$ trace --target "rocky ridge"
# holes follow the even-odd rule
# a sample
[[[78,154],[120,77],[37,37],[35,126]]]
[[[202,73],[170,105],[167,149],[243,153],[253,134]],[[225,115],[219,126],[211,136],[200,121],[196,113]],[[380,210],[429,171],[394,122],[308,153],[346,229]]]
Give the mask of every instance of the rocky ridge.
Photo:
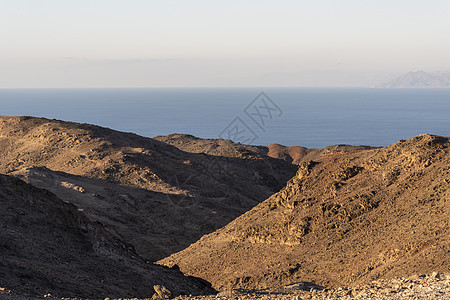
[[[302,163],[297,173],[282,190],[226,226],[204,237],[188,248],[159,262],[168,266],[178,265],[184,273],[200,277],[212,283],[216,289],[223,290],[234,288],[260,289],[287,284],[297,281],[308,281],[326,287],[361,285],[380,278],[392,278],[436,271],[450,272],[450,202],[449,177],[450,171],[449,138],[429,135],[422,135],[409,140],[403,140],[389,147],[341,152],[337,149],[329,148],[318,159]]]
[[[188,152],[158,140],[91,125],[28,117],[0,117],[0,173],[14,175],[40,188],[48,189],[64,200],[73,203],[91,219],[102,223],[114,229],[128,242],[133,245],[141,256],[150,261],[155,261],[182,249],[202,236],[223,226],[281,188],[295,173],[296,167],[285,160],[271,158],[255,147],[245,146],[221,140],[197,140],[197,144],[204,149],[218,149],[225,154],[209,154],[192,151]]]

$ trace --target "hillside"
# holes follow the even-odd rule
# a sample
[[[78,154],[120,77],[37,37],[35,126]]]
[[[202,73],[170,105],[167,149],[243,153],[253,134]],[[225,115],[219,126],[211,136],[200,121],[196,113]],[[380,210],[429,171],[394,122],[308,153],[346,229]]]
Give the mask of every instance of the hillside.
[[[191,135],[181,134],[173,134],[166,136],[157,136],[153,138],[175,147],[183,151],[193,153],[201,153],[215,156],[230,157],[241,157],[247,155],[253,155],[259,157],[270,157],[278,160],[282,160],[291,164],[297,165],[304,161],[318,158],[322,155],[330,151],[338,151],[342,152],[369,149],[375,148],[368,146],[334,145],[319,149],[313,148],[307,148],[299,146],[286,146],[278,144],[271,144],[267,146],[257,146],[234,143],[228,140],[216,139],[203,139],[195,137]]]
[[[429,73],[422,71],[417,71],[415,72],[409,72],[398,77],[386,83],[380,85],[377,87],[384,88],[446,88],[450,87],[450,72],[439,72]]]
[[[137,257],[132,246],[123,242],[115,232],[96,222],[92,222],[73,205],[64,202],[48,191],[36,188],[14,177],[0,175],[0,210],[2,214],[0,221],[0,285],[3,291],[7,289],[33,296],[43,296],[49,294],[59,297],[103,298],[108,297],[149,297],[155,293],[154,285],[163,285],[175,295],[211,293],[212,291],[204,281],[190,277],[186,277],[179,271],[152,264],[147,264]]]
[[[197,151],[186,151],[158,140],[91,125],[28,117],[0,117],[0,173],[16,176],[40,188],[48,189],[62,199],[73,203],[91,219],[102,223],[117,231],[126,241],[134,246],[139,255],[150,261],[157,260],[183,249],[202,236],[225,225],[283,187],[295,173],[296,167],[285,160],[271,158],[258,148],[220,140],[196,140],[197,146],[203,149],[214,148],[220,149],[220,153],[207,154]]]
[[[168,266],[178,265],[183,273],[200,277],[212,283],[216,289],[245,288],[256,289],[279,286],[299,281],[308,281],[326,287],[349,286],[368,283],[375,279],[400,277],[437,271],[450,273],[450,201],[449,178],[450,171],[449,138],[429,135],[423,135],[407,140],[403,140],[386,148],[348,149],[342,151],[337,147],[330,147],[323,150],[321,155],[300,164],[297,174],[289,181],[286,187],[228,225],[204,237],[188,248],[159,262]]]

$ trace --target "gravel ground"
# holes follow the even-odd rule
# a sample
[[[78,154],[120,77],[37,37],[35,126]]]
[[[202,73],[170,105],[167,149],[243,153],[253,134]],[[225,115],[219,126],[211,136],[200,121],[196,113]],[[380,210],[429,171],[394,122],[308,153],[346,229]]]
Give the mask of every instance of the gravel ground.
[[[223,291],[216,295],[191,297],[189,296],[181,296],[174,299],[183,300],[234,299],[290,299],[294,300],[313,299],[422,299],[450,299],[450,274],[444,274],[435,272],[430,275],[417,275],[405,278],[375,281],[367,285],[346,288],[342,287],[335,289],[329,289],[320,287],[310,283],[301,282],[288,285],[277,289],[255,290],[241,290]],[[0,288],[0,299],[9,300],[36,300],[40,299],[53,300],[81,300],[83,299],[56,298],[49,295],[44,295],[41,297],[34,297],[14,294],[13,292],[4,288]],[[109,300],[147,300],[145,299],[113,299],[105,298]],[[155,296],[147,299],[163,299]]]
[[[278,299],[353,299],[450,299],[450,274],[445,275],[437,272],[428,276],[424,275],[417,275],[405,278],[386,280],[379,280],[367,285],[345,288],[329,289],[311,286],[304,283],[299,283],[293,284],[277,289],[253,291],[237,290],[222,292],[215,296],[199,297],[179,297],[176,299]]]

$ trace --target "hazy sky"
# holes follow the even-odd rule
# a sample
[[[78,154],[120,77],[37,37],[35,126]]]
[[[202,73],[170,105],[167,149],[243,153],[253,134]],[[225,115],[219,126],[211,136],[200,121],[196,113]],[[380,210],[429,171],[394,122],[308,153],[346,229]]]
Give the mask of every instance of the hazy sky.
[[[450,1],[446,0],[364,0],[273,1],[255,0],[202,1],[100,0],[0,0],[0,87],[144,87],[227,86],[351,86],[370,85],[411,70],[440,71],[450,70]]]

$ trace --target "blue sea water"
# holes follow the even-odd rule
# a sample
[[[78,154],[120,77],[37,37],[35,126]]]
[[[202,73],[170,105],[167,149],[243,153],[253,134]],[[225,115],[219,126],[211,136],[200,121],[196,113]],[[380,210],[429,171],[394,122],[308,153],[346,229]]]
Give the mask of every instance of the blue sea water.
[[[149,137],[174,133],[186,133],[205,138],[229,137],[239,142],[246,142],[237,135],[228,135],[243,128],[252,134],[251,144],[266,145],[273,143],[311,147],[321,147],[338,144],[383,146],[424,133],[450,136],[450,89],[381,89],[359,88],[162,88],[149,88],[147,89],[0,89],[0,115],[28,115],[95,124],[123,131],[132,132]],[[255,99],[262,91],[271,99],[265,99],[264,106],[260,98]]]

